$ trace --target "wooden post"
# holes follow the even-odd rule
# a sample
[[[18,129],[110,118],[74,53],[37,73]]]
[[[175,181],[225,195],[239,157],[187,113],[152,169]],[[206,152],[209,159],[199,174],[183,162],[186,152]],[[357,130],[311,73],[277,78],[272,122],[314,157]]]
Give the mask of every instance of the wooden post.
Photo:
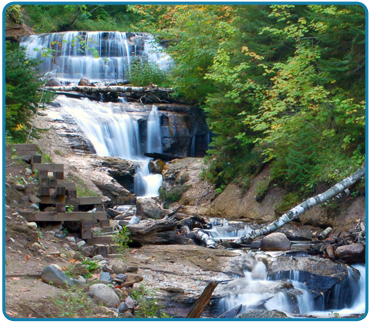
[[[65,196],[66,194],[66,188],[61,186],[57,186],[56,189],[57,187],[57,195],[60,196]]]
[[[68,194],[69,198],[77,198],[77,194],[76,189],[68,189]]]
[[[101,255],[105,258],[109,257],[108,256],[108,249],[107,245],[101,244],[97,244],[95,245],[96,247],[96,253]]]
[[[204,309],[209,302],[213,292],[216,287],[217,287],[218,283],[217,281],[213,281],[209,283],[191,309],[188,315],[187,314],[187,318],[200,318],[201,315]]]
[[[41,196],[50,196],[50,188],[48,187],[41,187]]]
[[[91,239],[92,237],[91,226],[91,222],[86,220],[85,220],[81,222],[81,239]]]
[[[58,203],[57,202],[56,207],[57,212],[65,212],[65,204],[63,203]]]
[[[64,180],[64,172],[58,172],[60,171],[54,173],[55,178],[60,180]]]
[[[41,163],[41,155],[35,155],[31,157],[31,164],[40,163]]]

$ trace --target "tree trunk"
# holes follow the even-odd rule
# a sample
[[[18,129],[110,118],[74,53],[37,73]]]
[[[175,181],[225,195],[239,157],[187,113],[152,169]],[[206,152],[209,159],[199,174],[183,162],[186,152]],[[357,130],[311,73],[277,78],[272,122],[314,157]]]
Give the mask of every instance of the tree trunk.
[[[346,178],[329,189],[323,193],[309,199],[303,202],[286,213],[279,218],[275,221],[259,229],[254,230],[242,237],[236,242],[240,243],[245,242],[249,242],[257,237],[270,233],[281,227],[287,223],[297,218],[298,216],[314,206],[322,203],[334,197],[347,188],[355,183],[363,177],[366,172],[366,170],[363,166],[353,174]]]

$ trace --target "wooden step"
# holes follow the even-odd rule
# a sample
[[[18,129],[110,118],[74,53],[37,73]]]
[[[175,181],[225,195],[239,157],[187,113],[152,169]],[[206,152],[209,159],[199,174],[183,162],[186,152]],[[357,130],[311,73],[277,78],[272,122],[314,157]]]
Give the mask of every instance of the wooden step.
[[[68,200],[71,204],[80,205],[99,205],[102,203],[100,197],[80,197],[76,198],[68,198]]]
[[[34,144],[17,144],[12,147],[16,150],[17,155],[22,156],[32,156],[37,154],[38,150],[37,151],[37,146]]]
[[[91,221],[107,219],[107,213],[103,211],[99,212],[92,213],[84,212],[57,212],[52,213],[46,212],[37,212],[25,211],[20,214],[25,217],[26,220],[31,221],[44,221],[48,222],[71,221],[80,221],[87,220]]]
[[[100,236],[94,237],[90,239],[89,239],[85,242],[89,245],[102,244],[114,244],[113,237],[113,235],[107,235],[105,236]]]
[[[57,181],[57,185],[60,186],[64,186],[67,190],[70,189],[75,189],[76,187],[75,183],[73,182],[66,182],[68,181],[58,179]]]
[[[55,173],[60,172],[64,172],[64,164],[50,164],[38,163],[34,163],[36,164],[32,164],[32,169],[34,170],[51,172]]]

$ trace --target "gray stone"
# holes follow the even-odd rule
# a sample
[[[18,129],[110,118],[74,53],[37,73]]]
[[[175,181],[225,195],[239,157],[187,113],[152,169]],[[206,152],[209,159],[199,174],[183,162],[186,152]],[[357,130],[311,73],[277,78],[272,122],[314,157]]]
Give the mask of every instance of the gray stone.
[[[110,262],[113,271],[117,274],[123,274],[127,272],[127,266],[122,259],[118,258],[114,258],[116,259],[113,259],[111,263]]]
[[[36,223],[34,222],[29,222],[28,224],[27,222],[27,227],[31,228],[32,230],[36,230],[38,227]]]
[[[35,210],[39,210],[39,206],[37,204],[33,203],[34,204],[31,204],[30,208]]]
[[[291,248],[291,243],[287,237],[282,233],[271,233],[263,238],[260,246],[261,250],[266,251],[283,251],[290,250]]]
[[[78,247],[81,247],[86,244],[86,242],[82,240],[83,241],[79,241],[77,244]]]
[[[139,217],[146,218],[161,219],[163,218],[165,214],[163,210],[161,209],[159,205],[154,199],[150,198],[141,198],[136,201],[137,210],[137,214]]]
[[[129,309],[125,302],[122,302],[118,307],[119,314],[120,313],[122,313],[128,310]]]
[[[33,174],[33,170],[29,168],[26,168],[24,171],[26,175],[32,175]]]
[[[105,258],[103,256],[99,254],[99,255],[94,256],[93,259],[94,260],[102,260]]]
[[[120,281],[124,282],[126,280],[127,276],[126,274],[117,274],[115,278]]]
[[[50,79],[45,86],[61,86],[61,83],[59,79],[55,78],[51,79]]]
[[[25,189],[26,189],[24,185],[20,184],[16,184],[16,186],[15,186],[18,191],[25,191]]]
[[[105,272],[101,272],[100,275],[99,281],[103,282],[104,283],[111,283],[113,280],[110,274],[111,273]]]
[[[45,267],[41,275],[42,280],[47,284],[51,284],[55,286],[59,286],[66,287],[67,285],[70,287],[74,285],[73,281],[62,272],[55,266],[54,265],[50,265],[46,267]]]
[[[125,303],[129,309],[132,309],[136,307],[137,305],[137,301],[133,300],[131,297],[127,297],[125,300]]]
[[[78,86],[90,86],[91,84],[89,80],[85,77],[82,77],[78,84]]]
[[[41,199],[40,199],[34,195],[30,194],[29,196],[28,194],[29,200],[29,201],[35,204],[37,204],[41,203]]]
[[[95,284],[90,287],[90,292],[92,293],[93,297],[99,300],[105,305],[111,307],[115,307],[119,305],[120,301],[118,296],[111,288],[104,284],[98,283],[100,284]]]
[[[271,257],[266,260],[268,278],[272,280],[278,280],[289,279],[293,271],[297,273],[297,277],[299,282],[305,283],[306,287],[311,291],[313,296],[315,297],[330,290],[335,285],[339,283],[348,276],[347,266],[334,262],[326,258],[320,258],[308,256],[292,256],[287,257],[283,256],[277,257]]]
[[[288,317],[285,313],[274,310],[272,311],[254,309],[250,309],[245,312],[237,316],[237,318],[242,319],[250,319],[254,318],[259,319],[265,319],[284,318],[288,318]]]
[[[76,243],[76,241],[75,237],[66,237],[66,240],[69,242]]]

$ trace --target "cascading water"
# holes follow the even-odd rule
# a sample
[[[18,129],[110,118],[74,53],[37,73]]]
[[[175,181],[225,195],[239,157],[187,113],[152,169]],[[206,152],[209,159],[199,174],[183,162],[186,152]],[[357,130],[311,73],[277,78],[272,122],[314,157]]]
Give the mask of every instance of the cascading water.
[[[103,156],[116,156],[125,159],[135,161],[137,165],[134,183],[135,194],[139,197],[153,197],[158,195],[158,190],[162,183],[162,176],[159,174],[151,174],[149,171],[149,158],[144,157],[140,148],[140,139],[138,122],[129,116],[126,112],[122,104],[102,103],[85,99],[81,100],[68,98],[64,96],[59,96],[56,100],[65,110],[71,114],[80,128],[93,145],[98,155]],[[153,138],[157,145],[158,149],[161,148],[161,139],[159,130],[150,134],[157,136]],[[154,106],[151,115],[154,123],[159,124],[159,115],[157,110]]]
[[[161,139],[161,131],[160,118],[159,116],[157,107],[153,105],[153,107],[149,115],[148,121],[147,124],[147,152],[150,153],[163,153],[163,151]]]
[[[312,294],[302,280],[299,271],[290,271],[288,279],[282,279],[279,275],[275,276],[273,281],[268,279],[265,263],[259,261],[251,272],[247,271],[244,272],[245,277],[235,280],[225,287],[230,295],[220,300],[218,306],[220,312],[224,312],[242,304],[243,306],[242,313],[250,308],[259,308],[282,311],[288,314],[313,314],[319,316],[327,317],[334,312],[340,315],[357,314],[365,313],[366,307],[365,285],[365,265],[354,265],[353,267],[359,271],[360,275],[359,279],[352,268],[348,266],[348,277],[343,281],[335,286],[327,295],[323,297],[325,303],[320,302],[316,302]],[[330,302],[330,298],[336,301]]]
[[[93,82],[112,81],[121,81],[128,78],[128,71],[132,62],[137,59],[142,60],[146,60],[157,63],[161,69],[168,69],[172,63],[170,56],[163,52],[160,46],[154,46],[154,37],[149,34],[140,34],[120,32],[86,32],[72,31],[70,32],[43,34],[26,36],[21,39],[20,46],[26,47],[26,53],[28,57],[37,59],[43,61],[40,66],[40,72],[44,74],[47,73],[65,82],[75,82],[84,76]]]

